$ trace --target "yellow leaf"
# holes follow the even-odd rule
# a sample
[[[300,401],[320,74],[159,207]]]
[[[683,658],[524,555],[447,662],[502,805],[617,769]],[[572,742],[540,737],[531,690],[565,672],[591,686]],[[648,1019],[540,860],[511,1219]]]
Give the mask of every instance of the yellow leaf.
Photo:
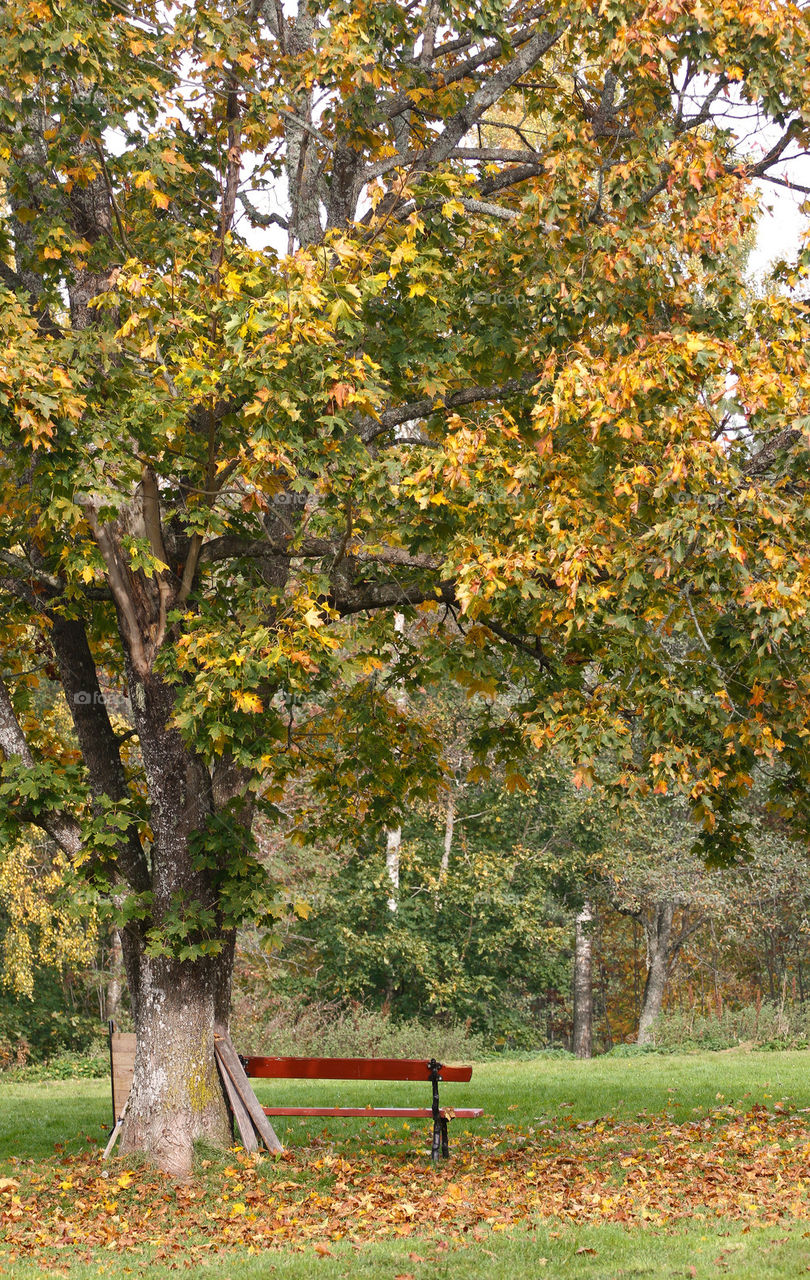
[[[158,208],[165,209],[169,208],[170,200],[169,196],[162,192],[156,190],[152,192],[152,205]]]
[[[234,700],[238,709],[244,711],[251,713],[260,713],[263,709],[263,705],[259,697],[252,693],[239,691],[234,694]]]

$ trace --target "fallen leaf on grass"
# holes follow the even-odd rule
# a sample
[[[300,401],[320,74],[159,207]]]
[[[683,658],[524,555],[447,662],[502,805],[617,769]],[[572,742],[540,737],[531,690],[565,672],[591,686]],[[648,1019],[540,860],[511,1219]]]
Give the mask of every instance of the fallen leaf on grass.
[[[134,1172],[113,1164],[107,1179],[92,1153],[58,1154],[0,1180],[0,1234],[9,1248],[44,1272],[62,1264],[65,1248],[123,1254],[159,1246],[170,1267],[178,1257],[194,1266],[223,1252],[246,1246],[253,1251],[305,1249],[330,1257],[330,1243],[342,1238],[355,1249],[382,1238],[411,1237],[410,1263],[424,1262],[468,1241],[487,1243],[489,1234],[543,1218],[556,1226],[549,1236],[577,1241],[574,1232],[587,1223],[661,1226],[693,1218],[736,1220],[742,1229],[810,1219],[810,1190],[806,1181],[808,1142],[806,1115],[755,1106],[744,1112],[724,1110],[674,1123],[671,1115],[641,1114],[631,1121],[603,1123],[581,1131],[565,1115],[542,1132],[512,1124],[466,1136],[450,1164],[426,1176],[424,1156],[407,1133],[378,1145],[373,1131],[344,1143],[339,1156],[330,1147],[333,1137],[316,1138],[281,1164],[231,1153],[225,1161],[204,1162],[197,1182],[175,1187],[144,1166]],[[416,1250],[429,1241],[430,1258]],[[583,1245],[580,1256],[598,1252]]]

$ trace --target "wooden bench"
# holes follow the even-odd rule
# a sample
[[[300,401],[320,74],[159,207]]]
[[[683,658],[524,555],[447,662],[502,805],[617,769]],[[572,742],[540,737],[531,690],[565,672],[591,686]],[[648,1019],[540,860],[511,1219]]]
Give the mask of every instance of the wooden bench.
[[[430,1083],[432,1087],[431,1107],[325,1106],[263,1107],[264,1114],[271,1116],[328,1117],[375,1117],[395,1119],[416,1118],[431,1119],[433,1123],[431,1156],[435,1163],[440,1155],[449,1156],[448,1121],[453,1118],[472,1119],[482,1116],[481,1108],[449,1108],[441,1106],[439,1100],[439,1083],[452,1082],[466,1083],[471,1080],[472,1066],[443,1065],[434,1059],[395,1059],[275,1057],[251,1056],[239,1056],[247,1077],[269,1079],[300,1079],[362,1081],[416,1081]]]
[[[472,1066],[443,1065],[434,1059],[326,1058],[244,1056],[236,1054],[225,1031],[215,1035],[216,1051],[224,1086],[243,1140],[250,1149],[255,1149],[256,1139],[261,1139],[270,1150],[281,1150],[281,1145],[262,1116],[374,1118],[400,1119],[415,1118],[432,1120],[432,1160],[449,1155],[448,1121],[454,1118],[475,1119],[482,1115],[482,1108],[450,1108],[439,1105],[439,1083],[465,1083],[471,1080]],[[365,1081],[429,1082],[432,1091],[430,1107],[356,1106],[296,1106],[262,1107],[255,1098],[247,1078]],[[133,1077],[136,1038],[133,1033],[119,1033],[111,1022],[109,1028],[113,1121],[113,1133],[105,1155],[111,1150],[127,1104]]]

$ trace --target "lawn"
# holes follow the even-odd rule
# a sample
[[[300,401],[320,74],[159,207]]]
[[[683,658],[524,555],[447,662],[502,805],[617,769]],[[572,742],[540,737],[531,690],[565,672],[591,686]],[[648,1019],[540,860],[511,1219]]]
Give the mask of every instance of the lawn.
[[[278,1121],[288,1152],[282,1160],[200,1152],[193,1182],[174,1186],[135,1161],[114,1160],[103,1171],[97,1158],[109,1121],[109,1089],[102,1081],[0,1085],[0,1273],[10,1277],[128,1275],[143,1271],[156,1280],[190,1266],[200,1278],[412,1277],[416,1280],[494,1280],[513,1276],[608,1277],[793,1277],[807,1269],[810,1251],[810,1053],[725,1053],[671,1057],[602,1058],[588,1063],[547,1059],[478,1064],[469,1086],[446,1086],[443,1103],[484,1106],[482,1121],[451,1125],[451,1159],[437,1171],[429,1165],[427,1125],[419,1121]],[[256,1092],[267,1102],[426,1103],[419,1086],[260,1081]]]

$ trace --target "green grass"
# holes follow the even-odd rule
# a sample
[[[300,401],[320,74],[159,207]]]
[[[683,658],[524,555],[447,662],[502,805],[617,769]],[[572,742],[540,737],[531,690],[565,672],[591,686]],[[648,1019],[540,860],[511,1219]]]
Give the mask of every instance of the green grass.
[[[331,1253],[320,1257],[308,1244],[302,1252],[227,1253],[193,1267],[198,1280],[295,1280],[413,1276],[415,1280],[508,1280],[515,1277],[616,1280],[637,1276],[713,1278],[723,1276],[743,1280],[796,1277],[808,1268],[810,1238],[806,1222],[748,1228],[718,1219],[665,1228],[626,1228],[616,1223],[575,1226],[547,1220],[526,1228],[492,1231],[485,1226],[462,1242],[417,1238],[367,1243],[356,1249],[343,1240],[329,1245]],[[810,1107],[810,1051],[768,1054],[733,1052],[574,1061],[503,1061],[476,1065],[470,1085],[445,1086],[442,1100],[449,1105],[482,1105],[486,1116],[468,1128],[490,1133],[509,1146],[514,1126],[538,1127],[545,1117],[568,1115],[581,1122],[607,1117],[625,1121],[644,1113],[682,1123],[731,1103],[744,1109],[757,1103]],[[23,1164],[59,1154],[77,1154],[105,1141],[110,1107],[107,1082],[83,1080],[0,1085],[0,1177],[11,1175]],[[266,1103],[426,1105],[428,1089],[405,1085],[258,1081],[257,1092]],[[294,1153],[300,1149],[304,1177],[308,1147],[314,1135],[326,1136],[334,1150],[349,1157],[360,1150],[387,1157],[385,1121],[281,1121],[275,1127]],[[161,1260],[101,1253],[85,1262],[68,1246],[61,1254],[61,1266],[76,1280],[141,1273],[167,1280],[171,1272]],[[10,1261],[0,1246],[0,1275],[19,1280],[61,1273],[22,1261]],[[414,1120],[409,1138],[415,1151],[427,1150],[428,1125]],[[450,1141],[464,1145],[463,1126],[459,1123]]]
[[[719,1227],[711,1233],[694,1228],[667,1233],[643,1229],[628,1230],[614,1224],[558,1230],[543,1223],[526,1230],[484,1235],[480,1241],[440,1250],[435,1241],[422,1242],[417,1239],[364,1246],[360,1251],[341,1243],[334,1244],[330,1256],[320,1256],[309,1248],[300,1253],[222,1253],[210,1265],[194,1265],[195,1280],[382,1280],[410,1274],[417,1280],[619,1280],[654,1276],[659,1280],[789,1280],[808,1271],[808,1233],[799,1229],[755,1229],[745,1233],[738,1227]],[[146,1274],[151,1280],[176,1280],[178,1269],[143,1256],[130,1260],[99,1255],[91,1262],[73,1262],[68,1271],[73,1280]],[[10,1280],[35,1280],[62,1273],[29,1262],[4,1263],[0,1254],[0,1274]]]

